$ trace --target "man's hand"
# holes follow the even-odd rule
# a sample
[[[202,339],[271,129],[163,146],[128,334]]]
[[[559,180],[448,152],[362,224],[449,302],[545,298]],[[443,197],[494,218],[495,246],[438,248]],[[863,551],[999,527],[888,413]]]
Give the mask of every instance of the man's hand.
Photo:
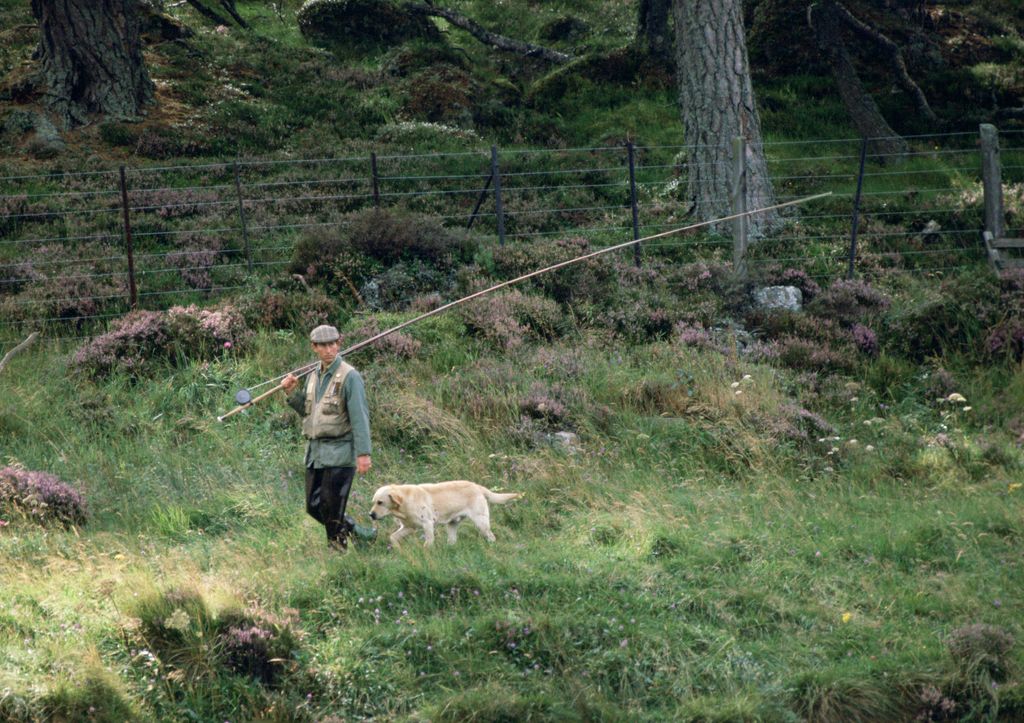
[[[281,385],[284,391],[289,394],[294,390],[298,383],[298,378],[290,373],[282,380]]]
[[[368,472],[372,465],[370,455],[359,455],[356,460],[356,471],[360,474],[364,474]]]

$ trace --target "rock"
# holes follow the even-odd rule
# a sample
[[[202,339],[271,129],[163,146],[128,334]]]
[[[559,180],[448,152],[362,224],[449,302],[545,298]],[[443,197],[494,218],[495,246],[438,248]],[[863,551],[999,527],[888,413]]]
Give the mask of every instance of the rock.
[[[943,227],[935,220],[929,220],[922,230],[920,232],[923,240],[927,242],[936,242],[940,240],[939,233]]]
[[[574,433],[566,431],[560,431],[546,436],[552,446],[561,448],[569,454],[577,454],[580,450],[578,436]]]
[[[35,158],[52,158],[65,151],[66,145],[55,125],[45,115],[38,113],[35,119],[35,135],[29,142],[28,149]]]
[[[379,283],[375,280],[371,280],[360,289],[360,296],[365,306],[371,310],[379,310],[381,307],[381,288]]]
[[[759,307],[766,309],[781,309],[791,311],[801,311],[803,299],[802,291],[798,288],[793,286],[770,286],[754,290],[754,298]]]

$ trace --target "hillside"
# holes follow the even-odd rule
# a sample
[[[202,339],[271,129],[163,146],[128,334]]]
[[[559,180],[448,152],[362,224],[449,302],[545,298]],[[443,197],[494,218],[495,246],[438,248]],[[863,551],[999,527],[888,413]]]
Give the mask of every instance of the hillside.
[[[549,273],[414,325],[348,357],[365,377],[374,439],[373,471],[356,479],[348,511],[364,524],[377,486],[468,478],[524,498],[492,509],[493,545],[464,524],[457,545],[387,547],[393,520],[380,521],[378,538],[341,555],[323,542],[323,529],[305,515],[300,421],[278,395],[220,423],[238,390],[266,391],[278,376],[312,360],[306,334],[317,323],[337,324],[347,346],[474,291],[600,248],[687,224],[677,93],[670,74],[636,49],[634,3],[449,3],[487,28],[579,57],[561,67],[492,50],[445,21],[410,39],[397,20],[343,43],[307,39],[297,28],[298,2],[236,4],[251,29],[213,24],[186,3],[156,3],[175,24],[149,25],[145,55],[157,97],[141,121],[99,120],[62,135],[63,149],[43,142],[29,122],[40,106],[30,78],[34,31],[27,3],[0,0],[0,271],[0,354],[38,330],[43,334],[0,366],[0,721],[863,721],[1014,721],[1024,718],[1024,556],[1024,273],[990,268],[978,236],[986,223],[977,124],[999,126],[1006,232],[1024,236],[1024,142],[1014,109],[1024,105],[1024,9],[1011,0],[962,3],[849,3],[849,7],[905,48],[907,65],[941,121],[923,122],[881,58],[860,48],[861,77],[910,148],[899,158],[866,158],[812,41],[803,42],[804,7],[786,0],[747,3],[750,50],[772,176],[781,201],[827,191],[833,195],[789,209],[776,230],[734,264],[734,226],[702,227]],[[754,301],[759,288],[782,285],[799,289],[800,310],[768,309]],[[852,209],[858,208],[858,245],[850,256]],[[495,161],[506,205],[497,211]],[[135,244],[127,270],[126,218]]]

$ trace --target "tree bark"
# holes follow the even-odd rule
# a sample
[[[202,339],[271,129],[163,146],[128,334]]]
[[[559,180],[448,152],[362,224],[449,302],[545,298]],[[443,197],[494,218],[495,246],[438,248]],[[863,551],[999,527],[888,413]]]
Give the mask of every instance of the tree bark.
[[[528,57],[535,57],[556,64],[563,64],[573,60],[573,56],[548,48],[531,44],[488,31],[477,22],[450,9],[434,6],[430,4],[410,3],[405,6],[409,11],[424,15],[443,18],[453,25],[467,31],[481,42],[497,49],[516,53]]]
[[[134,0],[32,0],[31,7],[41,29],[40,56],[43,77],[47,88],[45,93],[46,103],[67,127],[86,124],[93,113],[120,119],[137,119],[143,108],[153,97],[153,86],[143,61],[137,9]]]
[[[637,45],[648,53],[651,57],[662,59],[669,63],[672,63],[672,40],[669,20],[671,16],[671,0],[641,0],[639,4],[637,32]]]
[[[857,72],[844,43],[840,28],[841,18],[834,0],[823,0],[818,3],[809,6],[807,11],[808,21],[814,33],[818,46],[832,69],[842,101],[855,127],[862,137],[869,139],[869,151],[884,156],[905,154],[907,150],[907,144],[888,124],[881,114],[873,99],[864,89]]]
[[[675,27],[676,73],[687,154],[687,193],[694,205],[694,214],[702,221],[730,215],[733,167],[732,150],[734,137],[746,138],[747,208],[752,209],[774,205],[774,195],[764,156],[760,123],[754,100],[743,26],[741,0],[672,0]],[[757,239],[779,223],[777,212],[749,216],[748,227],[750,238]]]

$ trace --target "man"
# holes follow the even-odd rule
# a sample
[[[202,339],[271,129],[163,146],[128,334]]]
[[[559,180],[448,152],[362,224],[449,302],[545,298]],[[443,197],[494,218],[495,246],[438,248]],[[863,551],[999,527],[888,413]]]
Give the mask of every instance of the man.
[[[345,512],[354,473],[364,474],[371,469],[371,444],[367,403],[363,381],[359,373],[341,358],[338,330],[334,326],[320,325],[310,333],[311,346],[322,363],[306,378],[304,386],[299,387],[298,378],[290,373],[282,380],[282,387],[288,396],[287,403],[303,417],[302,430],[308,442],[305,458],[306,511],[325,527],[329,545],[346,551],[349,536],[355,529],[355,523]]]

